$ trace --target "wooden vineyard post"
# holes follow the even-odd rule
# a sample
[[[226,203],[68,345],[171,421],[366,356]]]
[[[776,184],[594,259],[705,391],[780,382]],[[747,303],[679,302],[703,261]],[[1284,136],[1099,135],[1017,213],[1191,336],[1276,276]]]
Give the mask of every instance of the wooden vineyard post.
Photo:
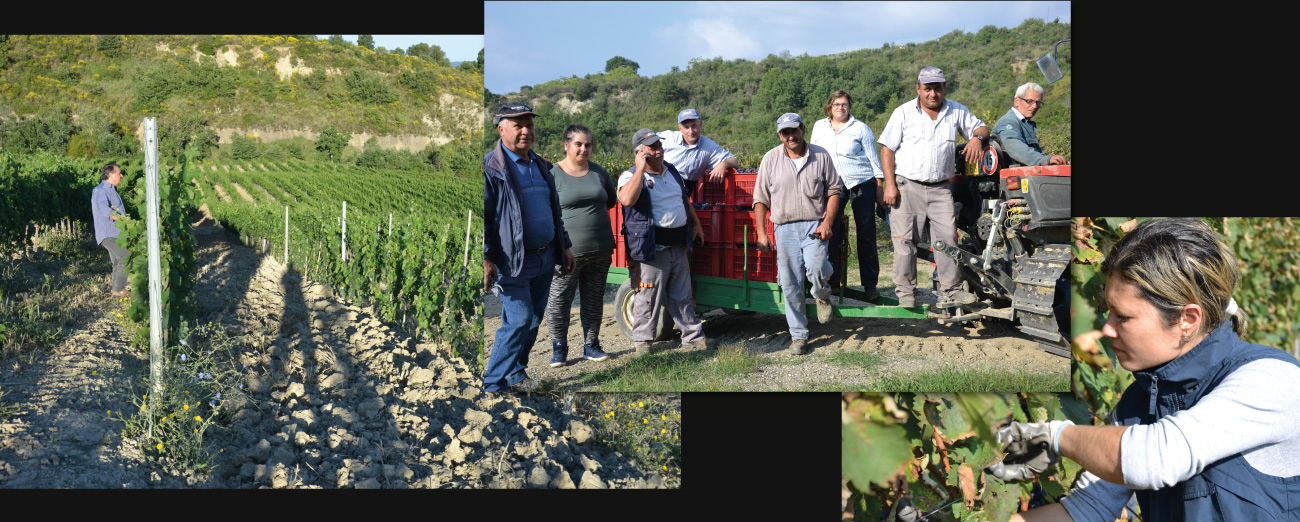
[[[346,261],[346,201],[342,201],[342,213],[341,226],[342,230],[341,243],[341,250],[340,255],[342,261]]]
[[[468,210],[467,229],[465,242],[465,246],[463,260],[463,266],[467,266],[468,258],[468,254],[470,235],[471,228],[472,222],[472,210]]]
[[[154,399],[149,401],[150,407],[150,420],[148,437],[152,437],[153,420],[152,407],[162,391],[162,324],[160,251],[159,238],[157,130],[156,118],[144,118],[145,150],[147,254],[150,325],[150,378],[153,384],[152,395]]]

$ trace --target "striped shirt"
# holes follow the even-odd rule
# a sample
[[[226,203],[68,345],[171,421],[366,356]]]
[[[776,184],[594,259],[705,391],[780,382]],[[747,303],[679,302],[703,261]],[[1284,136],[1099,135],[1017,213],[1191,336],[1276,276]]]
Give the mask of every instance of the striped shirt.
[[[969,140],[976,129],[986,125],[963,105],[951,100],[946,100],[933,121],[919,104],[919,100],[915,98],[896,109],[892,114],[879,139],[879,144],[893,150],[896,156],[895,174],[913,181],[931,183],[951,178],[955,171],[956,139],[959,134]]]
[[[840,131],[833,131],[829,117],[818,120],[813,126],[810,142],[826,149],[832,154],[832,161],[846,188],[850,189],[864,182],[883,176],[876,148],[875,137],[869,126],[850,115],[848,121]]]
[[[697,180],[719,163],[735,156],[709,138],[701,135],[694,145],[686,145],[680,131],[674,130],[666,130],[658,133],[662,140],[665,153],[664,161],[670,163],[677,168],[682,178],[688,181]]]

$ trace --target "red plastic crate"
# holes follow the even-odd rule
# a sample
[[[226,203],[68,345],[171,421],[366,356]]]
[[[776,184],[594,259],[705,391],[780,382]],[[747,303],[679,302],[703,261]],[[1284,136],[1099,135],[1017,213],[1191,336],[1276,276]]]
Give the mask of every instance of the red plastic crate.
[[[719,246],[696,246],[690,254],[691,264],[691,272],[692,276],[708,276],[721,277],[724,275],[723,268],[724,256],[725,252],[723,247]]]
[[[765,253],[756,248],[749,248],[746,260],[745,249],[727,244],[725,258],[725,269],[728,273],[722,276],[733,279],[743,279],[748,271],[748,280],[777,283],[778,271],[775,253]]]
[[[723,223],[723,212],[722,207],[705,210],[696,209],[695,211],[700,222],[703,235],[703,240],[707,243],[712,243],[721,242],[723,239],[722,227]]]
[[[745,226],[748,226],[748,244],[752,246],[757,244],[757,235],[754,224],[754,214],[752,210],[743,210],[731,209],[724,212],[723,242],[730,245],[743,245],[745,240]],[[764,225],[769,238],[775,242],[774,225],[769,218]]]
[[[723,183],[711,183],[705,178],[701,178],[697,183],[695,191],[692,195],[692,203],[727,204],[727,196],[729,183],[725,178]]]
[[[753,206],[753,196],[757,174],[755,170],[750,172],[737,172],[733,175],[729,176],[730,196],[727,204],[741,206]]]

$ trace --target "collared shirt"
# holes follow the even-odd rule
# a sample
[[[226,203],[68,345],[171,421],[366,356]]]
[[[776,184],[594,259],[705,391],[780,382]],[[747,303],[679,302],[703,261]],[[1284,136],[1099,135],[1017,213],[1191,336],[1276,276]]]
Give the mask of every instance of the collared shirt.
[[[895,154],[895,174],[913,181],[929,183],[950,179],[955,172],[956,139],[959,134],[969,140],[974,134],[974,130],[986,125],[963,105],[947,99],[934,120],[928,116],[915,98],[895,109],[879,139],[880,145],[890,148]]]
[[[688,215],[682,201],[682,193],[683,189],[670,175],[666,175],[662,172],[653,174],[647,170],[643,177],[645,187],[649,189],[651,200],[651,218],[656,226],[663,228],[675,228],[685,226],[688,221]],[[634,168],[623,172],[620,176],[617,186],[620,190],[631,180],[634,174]]]
[[[797,167],[794,161],[787,156],[783,145],[779,145],[765,153],[758,169],[753,197],[754,203],[762,203],[770,209],[770,220],[776,225],[795,221],[818,220],[824,219],[829,198],[834,195],[845,195],[845,188],[827,150],[817,145],[808,143],[802,166]]]
[[[512,171],[520,186],[524,236],[524,248],[532,250],[543,247],[554,239],[554,226],[552,215],[550,189],[537,166],[528,158],[522,157],[509,149],[504,148],[512,166]]]
[[[676,130],[666,130],[658,133],[662,140],[665,153],[664,161],[671,163],[677,168],[680,175],[687,181],[697,180],[710,171],[718,163],[735,156],[707,137],[700,135],[694,145],[686,145],[681,132]]]
[[[115,186],[107,181],[103,181],[92,190],[91,204],[97,245],[107,238],[116,238],[120,236],[120,232],[115,226],[115,221],[110,217],[115,213],[125,215],[123,203],[117,192]]]
[[[1013,108],[996,122],[992,131],[992,136],[997,139],[1009,156],[1016,162],[1027,166],[1049,165],[1050,156],[1043,153],[1036,131],[1036,123],[1026,118],[1017,109]]]
[[[869,126],[850,115],[847,123],[837,133],[832,127],[830,118],[823,118],[814,124],[809,142],[819,145],[831,152],[834,165],[846,188],[850,189],[864,182],[883,176],[876,148],[875,137]]]

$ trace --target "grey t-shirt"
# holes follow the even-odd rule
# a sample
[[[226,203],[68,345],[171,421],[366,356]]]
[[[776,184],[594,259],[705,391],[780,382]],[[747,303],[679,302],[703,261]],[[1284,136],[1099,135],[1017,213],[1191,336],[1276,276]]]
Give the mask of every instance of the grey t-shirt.
[[[616,247],[608,211],[617,202],[614,184],[606,170],[595,162],[588,162],[589,171],[579,178],[568,174],[557,164],[551,170],[559,198],[564,225],[572,243],[571,252],[576,256],[610,250]]]

